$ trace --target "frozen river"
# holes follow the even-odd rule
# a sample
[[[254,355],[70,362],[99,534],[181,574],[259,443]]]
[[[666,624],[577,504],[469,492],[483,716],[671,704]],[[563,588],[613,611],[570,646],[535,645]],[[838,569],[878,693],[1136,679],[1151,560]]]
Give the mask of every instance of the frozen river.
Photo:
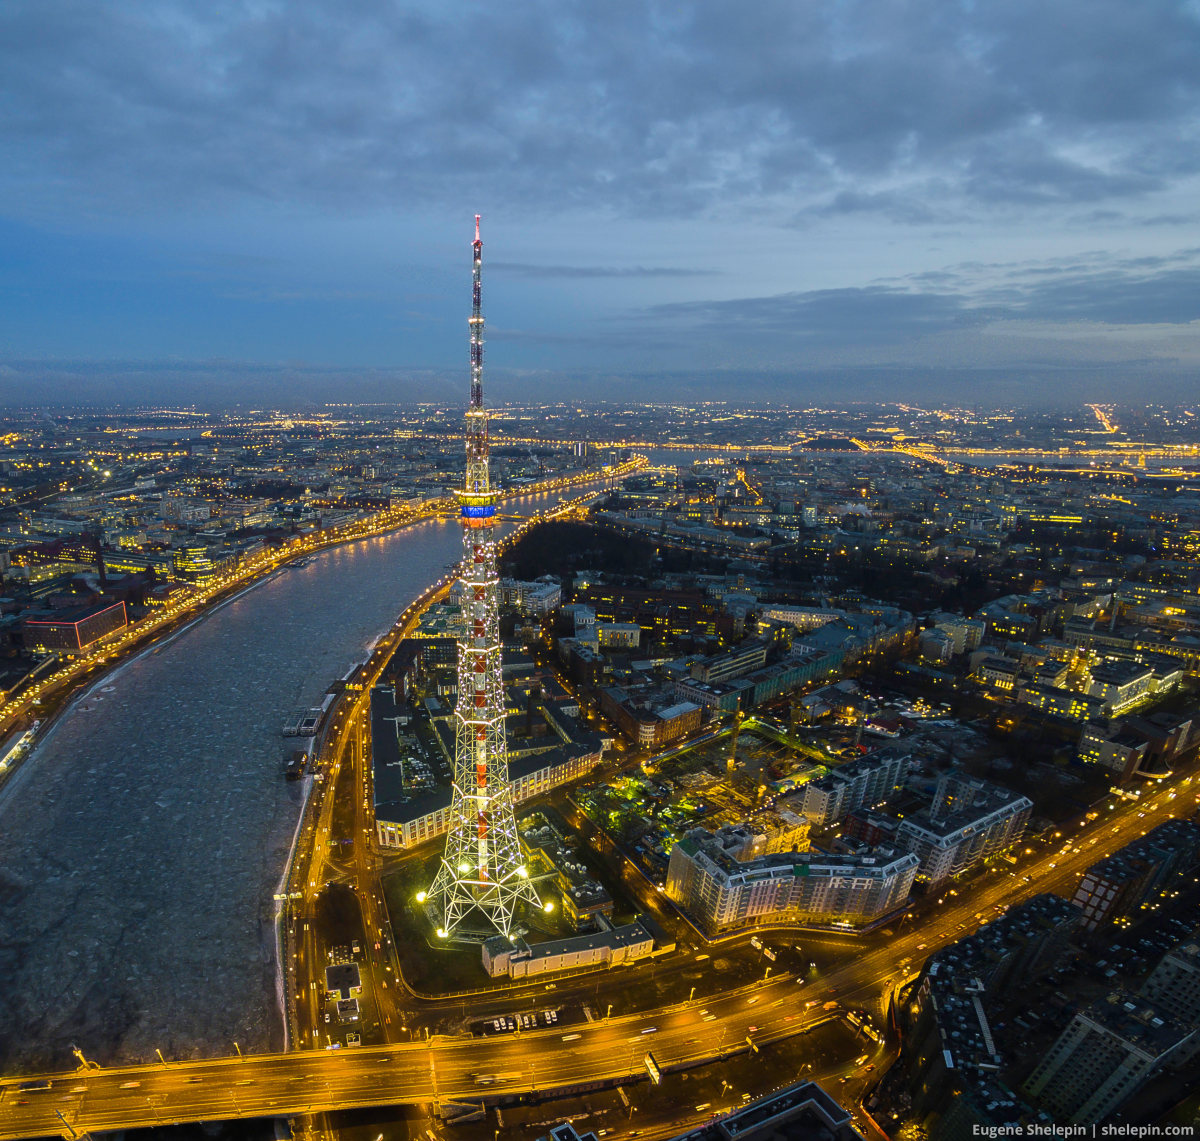
[[[70,1064],[72,1042],[100,1061],[185,1057],[283,1045],[275,988],[273,902],[301,807],[301,784],[283,779],[281,726],[287,713],[320,704],[327,686],[361,660],[408,603],[460,556],[460,530],[454,522],[430,522],[390,536],[354,543],[320,554],[308,567],[278,571],[166,642],[119,668],[74,702],[0,795],[0,1072]],[[504,506],[507,511],[540,509],[558,497],[546,496]]]

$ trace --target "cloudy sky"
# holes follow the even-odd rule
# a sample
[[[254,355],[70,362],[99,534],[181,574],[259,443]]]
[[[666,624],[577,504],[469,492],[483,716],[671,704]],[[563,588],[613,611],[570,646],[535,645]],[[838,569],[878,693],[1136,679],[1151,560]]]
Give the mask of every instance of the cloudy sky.
[[[311,399],[442,399],[465,375],[472,215],[483,214],[488,375],[500,397],[607,394],[801,399],[816,392],[1033,396],[1056,390],[1166,397],[1200,390],[1200,0],[604,0],[408,3],[385,0],[8,0],[0,6],[0,396],[247,395],[289,391]]]

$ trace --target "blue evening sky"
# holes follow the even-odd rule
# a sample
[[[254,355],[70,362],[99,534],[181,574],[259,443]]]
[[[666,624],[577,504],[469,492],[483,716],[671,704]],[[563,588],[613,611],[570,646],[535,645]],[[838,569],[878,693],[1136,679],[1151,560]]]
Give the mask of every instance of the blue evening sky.
[[[1044,396],[1048,389],[1152,398],[1200,392],[1200,1],[1185,0],[820,0],[399,3],[382,0],[9,0],[0,7],[0,399],[160,398],[438,399],[459,389],[465,369],[472,215],[483,214],[489,375],[499,396],[804,398],[825,393]]]

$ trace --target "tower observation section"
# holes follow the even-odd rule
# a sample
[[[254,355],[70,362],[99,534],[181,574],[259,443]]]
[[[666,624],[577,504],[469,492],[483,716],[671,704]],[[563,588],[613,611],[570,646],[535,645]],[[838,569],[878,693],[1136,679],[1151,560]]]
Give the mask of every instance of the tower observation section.
[[[462,618],[457,657],[456,749],[450,825],[442,861],[427,896],[439,919],[438,936],[489,936],[496,932],[511,937],[522,906],[542,909],[529,878],[516,827],[508,769],[498,603],[498,575],[493,523],[496,497],[490,486],[487,412],[483,400],[483,318],[481,308],[482,244],[476,215],[473,248],[473,286],[470,337],[471,388],[465,430],[466,474],[464,489],[458,493],[464,546],[461,576]]]

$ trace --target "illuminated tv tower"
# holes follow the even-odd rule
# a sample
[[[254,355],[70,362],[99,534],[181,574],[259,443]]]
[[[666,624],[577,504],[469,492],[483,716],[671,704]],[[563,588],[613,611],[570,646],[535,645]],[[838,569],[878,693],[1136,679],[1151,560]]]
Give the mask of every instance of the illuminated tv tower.
[[[473,296],[470,323],[471,389],[466,419],[466,481],[459,494],[464,545],[461,579],[462,597],[462,631],[458,640],[455,766],[450,825],[441,865],[427,894],[440,915],[439,936],[448,937],[466,921],[469,933],[478,935],[482,926],[510,937],[521,904],[542,909],[529,877],[517,832],[508,771],[498,605],[498,576],[493,524],[496,497],[490,487],[487,415],[483,400],[483,319],[481,311],[481,242],[477,215],[473,252]]]

